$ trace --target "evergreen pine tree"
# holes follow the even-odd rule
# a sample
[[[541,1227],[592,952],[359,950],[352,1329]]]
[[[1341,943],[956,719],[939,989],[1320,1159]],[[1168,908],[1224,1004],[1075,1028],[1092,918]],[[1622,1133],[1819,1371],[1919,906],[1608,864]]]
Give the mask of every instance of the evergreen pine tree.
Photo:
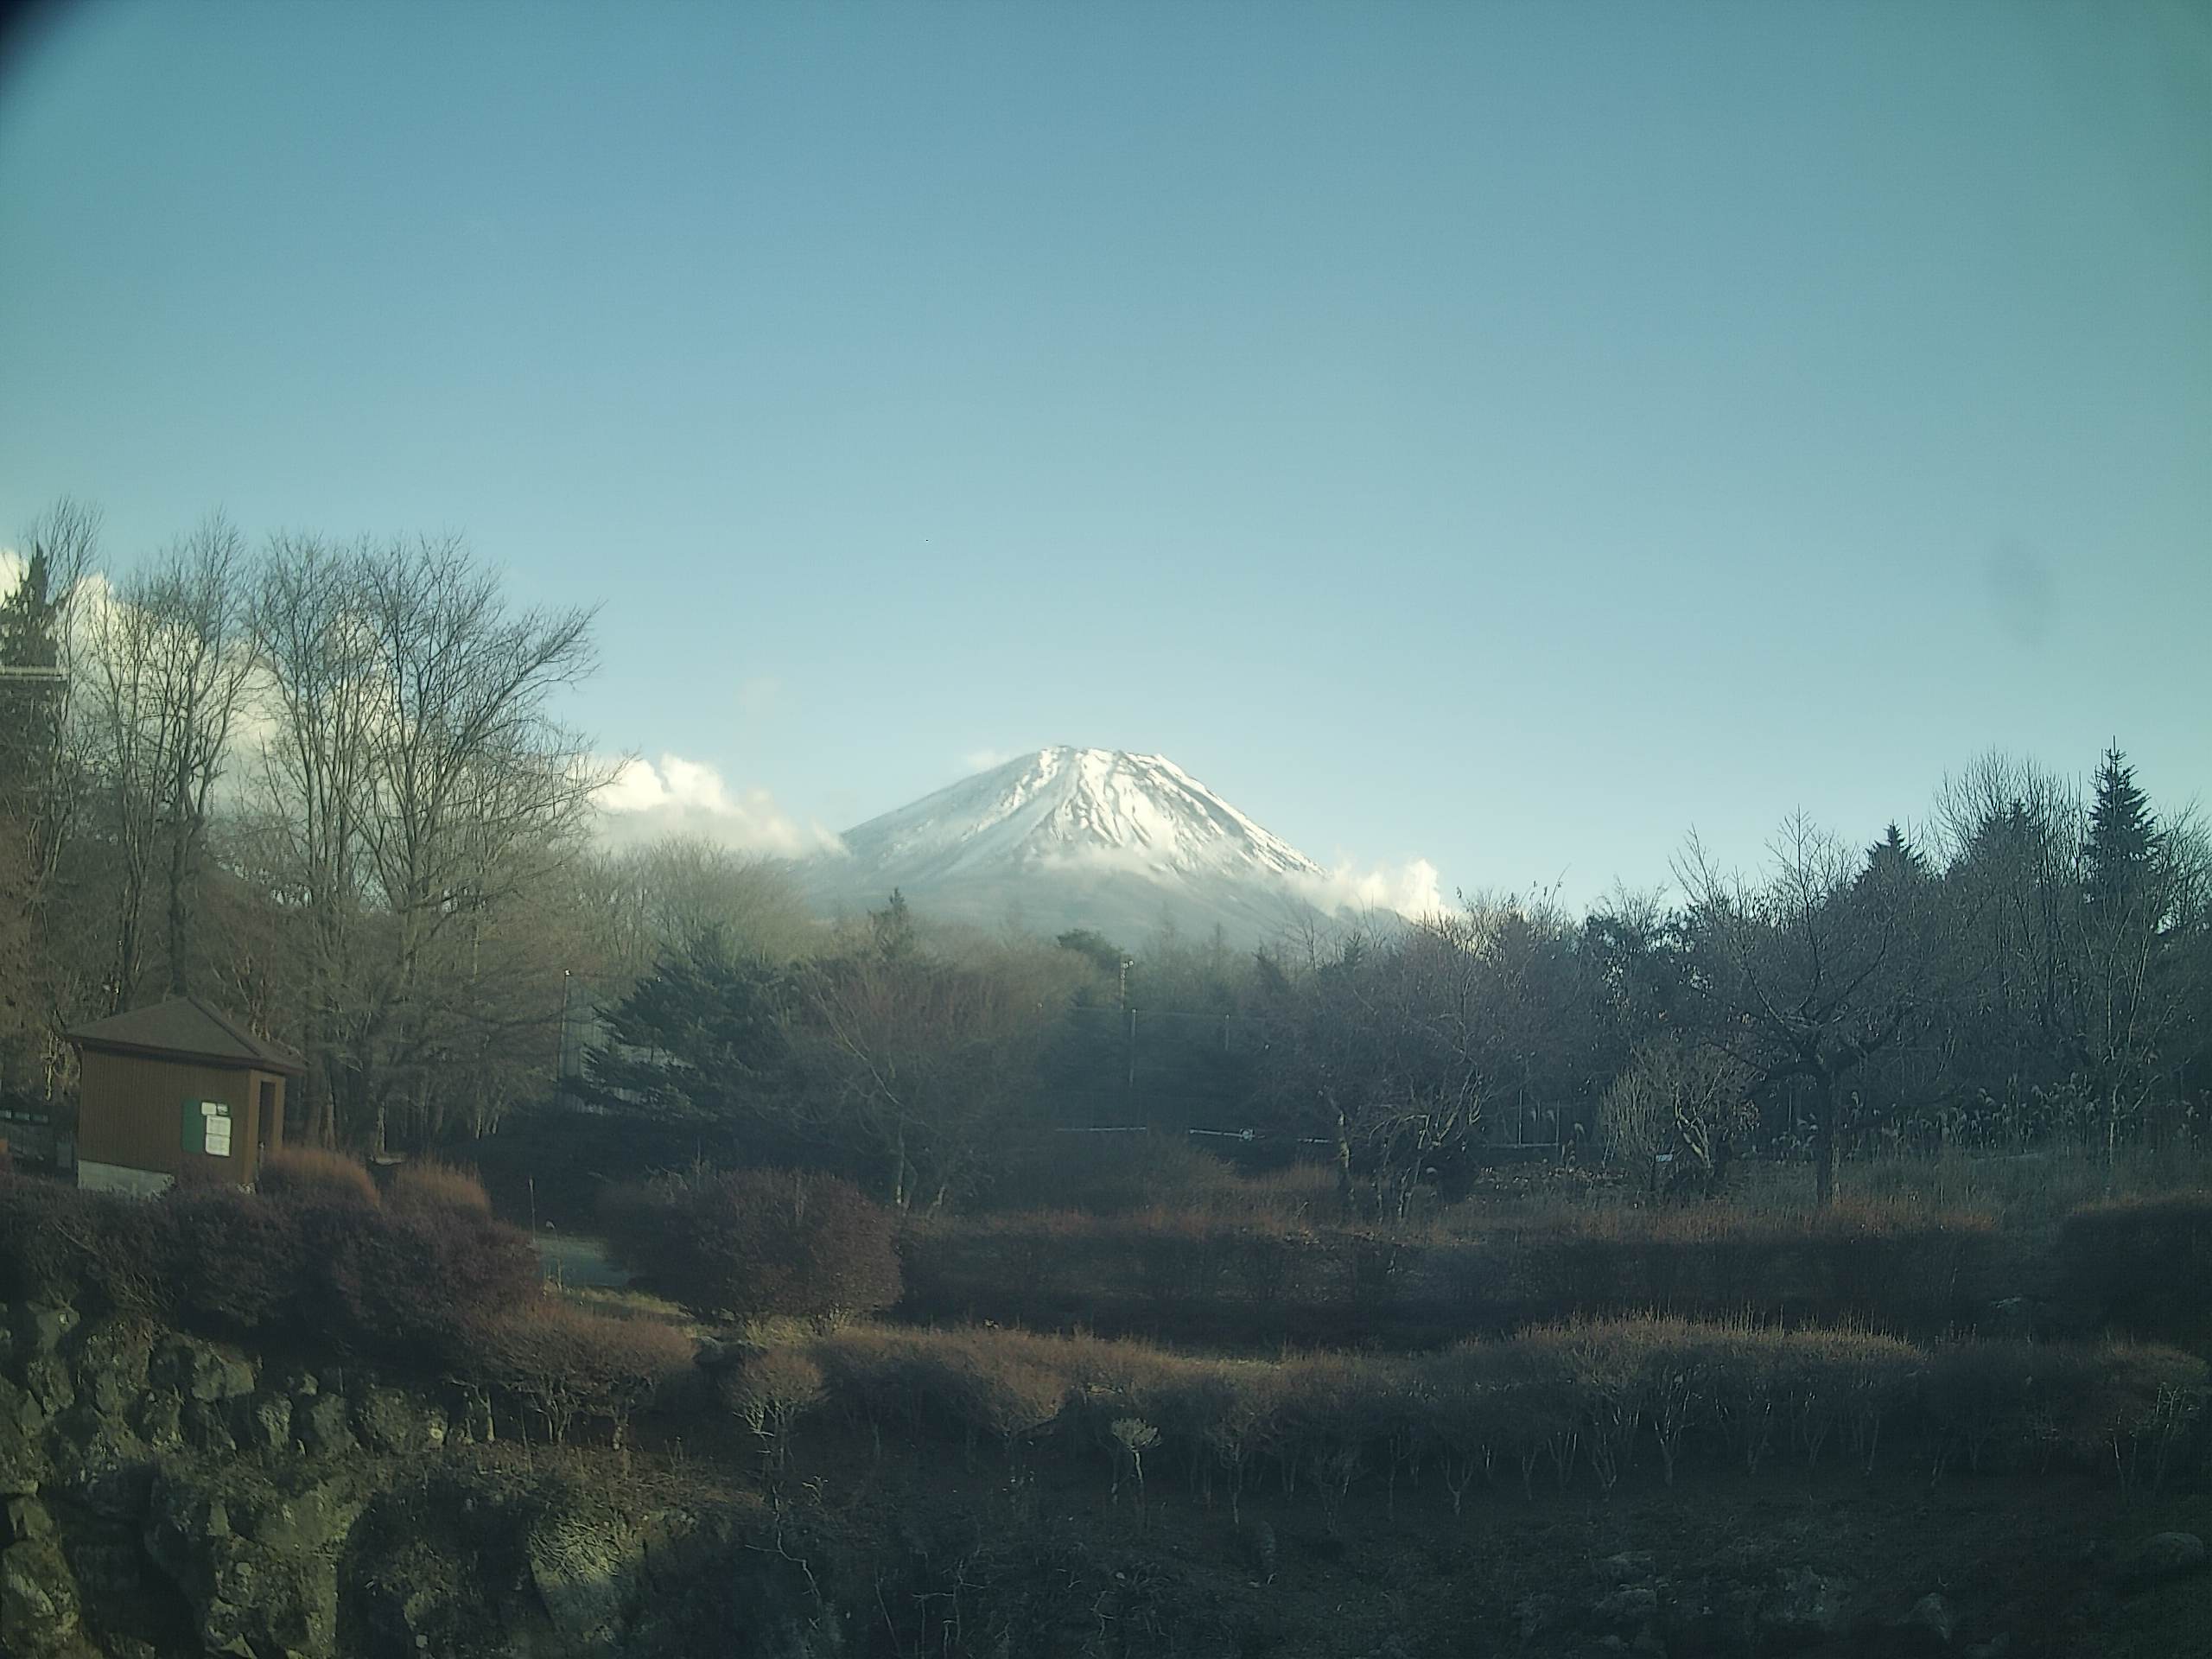
[[[871,933],[878,954],[885,963],[898,963],[915,955],[918,943],[914,922],[908,902],[901,891],[894,887],[884,909],[869,912]]]
[[[795,991],[791,971],[782,964],[731,953],[719,931],[709,928],[681,949],[671,951],[620,1001],[599,1011],[607,1039],[586,1049],[582,1077],[567,1084],[572,1093],[605,1109],[689,1122],[705,1121],[734,1127],[749,1116],[748,1107],[773,1096],[785,1084],[791,1058],[789,1031]]]
[[[59,607],[50,594],[49,565],[43,551],[35,548],[18,584],[0,601],[0,669],[19,671],[0,675],[0,814],[29,816],[34,804],[24,798],[37,787],[37,760],[54,734],[50,729],[59,713],[51,676],[59,662]]]
[[[2143,891],[2153,870],[2158,849],[2158,829],[2143,792],[2135,782],[2134,772],[2115,743],[2107,749],[2096,774],[2094,798],[2085,851],[2089,899],[2093,903],[2113,906],[2123,905]]]
[[[1912,882],[1925,877],[1928,873],[1925,857],[1904,837],[1896,822],[1889,823],[1885,836],[1868,849],[1866,868],[1859,879],[1862,886],[1868,883]]]

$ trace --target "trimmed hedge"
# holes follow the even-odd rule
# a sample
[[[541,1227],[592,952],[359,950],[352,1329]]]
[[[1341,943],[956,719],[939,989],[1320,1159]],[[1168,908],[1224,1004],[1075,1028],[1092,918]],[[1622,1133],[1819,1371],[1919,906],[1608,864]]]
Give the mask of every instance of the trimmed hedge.
[[[303,1314],[323,1338],[340,1348],[420,1362],[458,1352],[474,1325],[491,1313],[524,1305],[542,1292],[543,1273],[534,1246],[523,1231],[483,1216],[454,1210],[391,1214],[340,1205],[308,1207],[302,1211]]]
[[[601,1209],[609,1251],[645,1287],[705,1316],[745,1319],[772,1316],[842,1317],[886,1307],[898,1300],[902,1285],[891,1215],[842,1179],[804,1172],[766,1170],[701,1171],[615,1189]]]
[[[161,1311],[168,1284],[156,1258],[152,1218],[147,1206],[130,1199],[25,1178],[0,1177],[0,1300],[62,1304],[87,1312],[106,1310],[150,1316]]]
[[[1638,1465],[1668,1482],[1694,1464],[1758,1471],[1770,1461],[1847,1458],[1870,1466],[1887,1450],[1936,1469],[2044,1468],[2055,1460],[2152,1484],[2197,1446],[2208,1390],[2205,1363],[2169,1348],[1954,1341],[1923,1345],[1858,1330],[1645,1318],[1548,1324],[1512,1338],[1413,1356],[1320,1354],[1271,1362],[1177,1355],[1142,1343],[972,1328],[944,1332],[860,1326],[810,1339],[804,1347],[823,1371],[830,1402],[871,1425],[1018,1444],[1049,1440],[1077,1457],[1110,1462],[1117,1425],[1134,1420],[1160,1433],[1159,1465],[1181,1467],[1199,1492],[1223,1489],[1233,1504],[1250,1480],[1271,1474],[1289,1496],[1306,1484],[1332,1507],[1357,1480],[1441,1478],[1454,1508],[1473,1484],[1591,1481],[1607,1491]]]
[[[2067,1216],[2059,1230],[2056,1255],[2060,1286],[2097,1325],[2190,1341],[2212,1332],[2212,1192],[2199,1190],[2121,1199],[2084,1206]]]
[[[920,1316],[1135,1331],[1211,1339],[1345,1341],[1377,1337],[1430,1345],[1470,1332],[1503,1332],[1533,1322],[1649,1309],[1707,1318],[1749,1312],[1805,1322],[1867,1321],[1932,1333],[1973,1322],[1994,1295],[2002,1242],[1985,1216],[1842,1204],[1826,1212],[1772,1217],[1726,1211],[1605,1211],[1457,1236],[1294,1225],[1166,1211],[1111,1217],[1062,1212],[914,1223],[902,1238],[910,1312]]]
[[[165,1312],[174,1322],[214,1334],[240,1336],[284,1329],[302,1313],[306,1245],[302,1225],[305,1205],[276,1202],[235,1187],[210,1185],[175,1191],[143,1208],[154,1263],[168,1287]]]
[[[420,1366],[448,1364],[473,1325],[495,1312],[526,1304],[541,1292],[542,1274],[532,1243],[522,1231],[468,1211],[388,1211],[346,1198],[276,1198],[232,1188],[180,1187],[150,1201],[124,1199],[40,1182],[0,1182],[0,1300],[65,1303],[87,1312],[111,1310],[154,1318],[216,1336],[290,1340],[309,1336],[349,1352]]]

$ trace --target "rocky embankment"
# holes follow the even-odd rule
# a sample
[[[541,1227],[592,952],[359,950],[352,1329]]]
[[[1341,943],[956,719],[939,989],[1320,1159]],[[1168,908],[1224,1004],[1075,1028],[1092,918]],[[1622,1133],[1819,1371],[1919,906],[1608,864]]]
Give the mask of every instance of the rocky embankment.
[[[119,1319],[83,1320],[65,1306],[0,1307],[0,1651],[18,1659],[143,1659],[206,1653],[277,1659],[498,1653],[572,1656],[681,1650],[650,1629],[655,1574],[690,1575],[693,1551],[720,1547],[712,1529],[679,1509],[639,1512],[555,1461],[496,1444],[482,1401],[431,1398],[337,1368],[281,1365],[218,1344]]]
[[[1375,1656],[1517,1651],[1535,1659],[1952,1654],[1977,1659],[2164,1650],[2158,1631],[2189,1627],[2208,1566],[2196,1497],[2168,1510],[2195,1530],[2164,1530],[2134,1512],[2056,1516],[1999,1549],[1972,1520],[1928,1516],[1925,1487],[1881,1512],[1813,1502],[1700,1518],[1695,1498],[1646,1517],[1642,1504],[1540,1504],[1451,1522],[1434,1493],[1437,1529],[1325,1529],[1294,1505],[1238,1526],[1217,1508],[1166,1494],[1150,1515],[1100,1501],[1096,1481],[1056,1483],[1048,1503],[1034,1474],[921,1442],[843,1465],[838,1481],[781,1478],[772,1498],[735,1446],[684,1455],[523,1446],[480,1393],[248,1351],[129,1320],[21,1304],[0,1312],[0,1659],[589,1659],[712,1654],[801,1659],[885,1649],[886,1607],[904,1609],[896,1651],[1217,1658],[1224,1653]],[[658,1426],[709,1437],[705,1395]],[[1926,1552],[1886,1545],[1874,1522],[1920,1526]],[[1644,1547],[1599,1546],[1627,1530]]]

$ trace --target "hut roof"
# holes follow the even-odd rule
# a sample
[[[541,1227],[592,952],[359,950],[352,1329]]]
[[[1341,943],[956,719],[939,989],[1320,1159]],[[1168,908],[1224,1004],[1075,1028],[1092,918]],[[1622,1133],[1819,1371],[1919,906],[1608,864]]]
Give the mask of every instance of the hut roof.
[[[306,1070],[301,1055],[290,1049],[253,1034],[239,1020],[194,995],[178,996],[73,1027],[65,1034],[83,1048],[300,1076]]]

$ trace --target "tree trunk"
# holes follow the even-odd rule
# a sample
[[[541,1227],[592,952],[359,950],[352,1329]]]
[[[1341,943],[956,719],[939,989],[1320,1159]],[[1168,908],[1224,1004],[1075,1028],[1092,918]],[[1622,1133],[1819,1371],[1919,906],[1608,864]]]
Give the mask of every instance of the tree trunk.
[[[1348,1224],[1354,1218],[1355,1201],[1351,1154],[1348,1124],[1344,1112],[1339,1107],[1335,1118],[1336,1159],[1338,1172],[1338,1193],[1341,1219]]]
[[[183,995],[188,992],[186,887],[189,852],[186,817],[186,802],[189,779],[185,757],[181,748],[177,760],[168,871],[167,941],[169,988],[172,995]]]
[[[141,931],[135,902],[136,892],[134,885],[126,882],[112,975],[106,999],[108,1014],[119,1013],[128,1008],[138,976],[141,954]]]
[[[1839,1158],[1834,1083],[1826,1071],[1815,1071],[1814,1087],[1815,1116],[1815,1197],[1816,1209],[1825,1211],[1832,1205],[1835,1197]]]

